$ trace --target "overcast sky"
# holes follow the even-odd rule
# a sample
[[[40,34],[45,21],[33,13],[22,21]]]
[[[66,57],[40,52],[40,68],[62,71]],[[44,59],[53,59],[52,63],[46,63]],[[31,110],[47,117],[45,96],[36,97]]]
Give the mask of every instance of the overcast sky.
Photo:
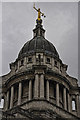
[[[44,3],[38,2],[34,4],[36,4],[36,8],[38,8],[40,7],[42,12],[44,12],[46,16],[46,18],[42,18],[43,20],[43,26],[46,31],[46,35],[45,38],[47,38],[50,42],[54,43],[53,44],[56,48],[63,63],[68,65],[68,70],[67,72],[72,76],[78,78],[78,3],[76,2],[68,2],[64,3],[60,2],[55,3],[53,2],[46,2]],[[3,75],[9,72],[10,71],[9,67],[9,63],[14,62],[16,59],[20,50],[24,44],[26,42],[32,38],[33,36],[32,31],[36,24],[37,14],[35,10],[33,8],[33,4],[32,2],[28,3],[29,2],[24,3],[16,2],[12,3],[6,2],[8,3],[2,3],[2,73],[0,73],[0,75],[3,74]]]

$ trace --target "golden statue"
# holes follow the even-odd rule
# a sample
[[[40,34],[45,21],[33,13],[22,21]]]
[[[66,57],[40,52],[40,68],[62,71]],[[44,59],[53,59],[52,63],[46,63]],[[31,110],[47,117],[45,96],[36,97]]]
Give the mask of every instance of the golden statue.
[[[35,7],[35,3],[33,7],[38,13],[38,20],[42,19],[41,18],[41,16],[47,17],[44,15],[45,14],[41,12],[39,7],[37,10]]]

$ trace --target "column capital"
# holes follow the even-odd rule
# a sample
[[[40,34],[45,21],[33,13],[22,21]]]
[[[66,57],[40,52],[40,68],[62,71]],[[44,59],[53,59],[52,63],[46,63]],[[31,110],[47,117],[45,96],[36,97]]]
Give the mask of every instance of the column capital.
[[[37,73],[34,74],[37,75],[35,74],[39,75],[44,75],[46,73],[41,72],[37,72]]]
[[[32,80],[31,81],[34,79],[33,78],[29,78],[28,81]]]
[[[22,81],[17,82],[20,83],[22,83]]]

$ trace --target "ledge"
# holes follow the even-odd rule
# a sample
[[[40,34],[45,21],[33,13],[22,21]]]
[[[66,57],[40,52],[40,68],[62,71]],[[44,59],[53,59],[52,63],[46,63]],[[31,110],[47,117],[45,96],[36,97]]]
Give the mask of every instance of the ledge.
[[[28,101],[24,103],[21,105],[19,105],[11,109],[7,110],[7,113],[9,111],[13,111],[11,110],[18,108],[16,107],[20,107],[26,110],[32,110],[30,109],[37,110],[48,110],[53,111],[53,113],[57,114],[59,117],[61,115],[62,118],[70,118],[74,119],[72,118],[77,119],[78,119],[80,118],[75,115],[67,111],[62,108],[61,108],[53,103],[51,103],[51,102],[44,99],[34,99],[29,101]],[[68,116],[69,117],[67,117],[67,116]]]

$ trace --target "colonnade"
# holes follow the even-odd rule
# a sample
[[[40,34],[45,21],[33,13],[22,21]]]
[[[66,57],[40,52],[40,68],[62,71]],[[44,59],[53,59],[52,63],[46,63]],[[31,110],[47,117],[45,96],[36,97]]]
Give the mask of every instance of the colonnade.
[[[39,74],[35,74],[34,87],[34,91],[31,90],[33,89],[32,86],[33,88],[32,81],[33,80],[29,80],[29,89],[28,96],[28,100],[32,100],[32,93],[33,95],[34,93],[33,98],[37,99],[35,98],[45,98],[44,94],[45,94],[46,91],[46,100],[48,100],[49,102],[50,90],[49,92],[50,88],[50,81],[48,80],[46,80],[46,90],[45,92],[44,88],[45,90],[44,85],[45,87],[44,82],[44,74],[38,75]],[[69,93],[67,93],[67,90],[64,86],[63,91],[63,99],[64,109],[67,110],[67,104],[68,106],[68,110],[70,113],[71,110],[70,105],[71,107],[71,102]],[[6,111],[8,108],[9,104],[9,100],[10,98],[10,110],[13,106],[14,92],[14,86],[11,86],[11,96],[9,97],[9,91],[7,91],[7,93],[6,98],[7,96],[6,103],[7,103],[6,106]],[[55,85],[56,85],[56,93],[55,91],[56,95],[56,105],[59,106],[60,106],[59,98],[60,100],[59,96],[60,97],[59,93],[59,89],[60,85],[57,81]],[[19,85],[18,92],[18,101],[17,105],[20,105],[21,104],[21,100],[22,96],[21,97],[22,93],[22,83],[20,80],[18,87]],[[67,96],[68,98],[66,98]],[[66,100],[68,99],[68,101]]]
[[[67,100],[68,98],[68,110],[70,113],[70,96],[68,92],[67,94],[67,90],[64,86],[63,91],[63,97],[64,109],[67,110]],[[58,83],[56,83],[56,105],[59,106],[60,106],[60,102],[59,101],[60,97],[59,92],[59,88],[60,84]],[[47,80],[46,85],[46,97],[49,102],[49,88],[50,90],[49,85],[49,80]],[[67,99],[66,97],[68,93],[68,97]]]

